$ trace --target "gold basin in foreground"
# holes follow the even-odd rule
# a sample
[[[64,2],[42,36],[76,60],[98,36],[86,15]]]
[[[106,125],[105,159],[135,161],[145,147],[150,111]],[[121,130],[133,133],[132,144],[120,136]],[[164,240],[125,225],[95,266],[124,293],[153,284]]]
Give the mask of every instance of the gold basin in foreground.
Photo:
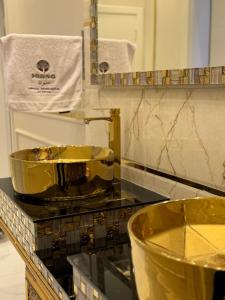
[[[91,146],[75,146],[57,146],[29,149],[18,151],[10,155],[10,160],[12,181],[14,189],[19,194],[36,197],[49,200],[68,200],[90,197],[106,192],[112,185],[114,174],[114,158],[113,151],[108,148],[103,148]]]
[[[134,270],[139,299],[144,300],[225,300],[225,198],[217,197],[219,198],[198,198],[163,202],[159,204],[152,205],[140,210],[129,219],[128,229],[131,241]]]

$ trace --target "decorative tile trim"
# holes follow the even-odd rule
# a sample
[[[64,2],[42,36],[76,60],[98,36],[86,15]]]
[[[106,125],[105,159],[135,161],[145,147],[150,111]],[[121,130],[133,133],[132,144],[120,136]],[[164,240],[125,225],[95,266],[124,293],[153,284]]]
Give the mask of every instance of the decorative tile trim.
[[[90,7],[90,24],[89,22],[90,30],[90,70],[91,84],[98,84],[99,80],[98,75],[98,32],[97,27],[98,21],[97,4],[97,0],[91,0]]]
[[[136,87],[160,88],[163,87],[177,87],[182,88],[187,87],[191,88],[206,87],[216,87],[225,85],[225,66],[214,67],[194,68],[185,69],[167,70],[152,71],[140,72],[126,73],[104,74],[98,75],[98,10],[97,8],[98,0],[91,0],[90,7],[90,20],[89,24],[90,30],[90,62],[91,84],[98,84],[104,87],[114,87],[118,88],[131,86]]]
[[[76,244],[77,248],[80,249],[84,246],[88,246],[89,249],[97,247],[100,241],[101,242],[101,246],[106,245],[109,241],[117,239],[122,235],[127,233],[127,223],[132,214],[133,214],[141,207],[145,205],[143,202],[143,205],[131,207],[123,207],[108,211],[104,207],[101,212],[89,213],[84,215],[53,220],[42,222],[36,224],[35,249],[40,250],[46,249],[54,247],[66,248],[66,246]]]
[[[27,281],[27,292],[28,294],[27,299],[32,300],[41,300],[41,299],[37,293],[36,291],[31,284]]]
[[[90,249],[98,247],[104,247],[113,240],[117,240],[125,234],[127,234],[127,223],[132,214],[147,204],[145,203],[131,207],[122,207],[109,211],[104,209],[100,212],[90,213],[84,215],[53,220],[34,223],[31,218],[23,212],[17,204],[0,189],[0,216],[12,233],[15,238],[20,244],[53,289],[62,300],[69,300],[69,297],[41,260],[34,251],[48,249],[54,247],[59,247],[63,249],[69,245],[76,244],[78,252],[81,247]],[[80,292],[84,291],[83,284],[79,288]],[[106,298],[98,298],[94,297],[93,300],[102,300]],[[83,292],[80,297],[85,297]]]
[[[75,294],[77,298],[77,299],[92,300],[107,300],[107,299],[99,289],[87,278],[80,269],[75,266],[73,266],[73,272],[74,288]]]
[[[144,203],[138,207],[124,207],[113,209],[109,211],[103,207],[101,212],[89,213],[78,216],[64,218],[40,222],[35,222],[24,213],[4,192],[0,190],[0,216],[24,249],[31,256],[34,251],[55,248],[55,247],[66,248],[67,246],[76,244],[78,249],[87,246],[94,249],[101,240],[101,245],[106,244],[111,240],[116,239],[120,236],[127,233],[127,223],[130,216],[138,210]]]
[[[144,72],[124,73],[108,74],[98,75],[98,82],[101,86],[108,87],[117,87],[117,88],[133,86],[136,87],[147,87],[151,88],[170,87],[180,87],[178,88],[187,87],[216,87],[225,85],[225,66],[219,67],[213,67],[197,68],[177,70],[168,70],[154,71]]]
[[[11,231],[15,237],[20,243],[21,245],[26,251],[29,254],[35,251],[35,227],[31,219],[23,212],[21,210],[4,192],[0,190],[0,216]]]
[[[30,258],[46,279],[50,285],[56,292],[60,299],[65,300],[69,300],[69,297],[43,263],[40,259],[35,253],[34,251],[38,249],[35,248],[35,239],[36,235],[35,230],[35,226],[31,219],[1,190],[0,191],[0,216],[15,238],[26,252]]]

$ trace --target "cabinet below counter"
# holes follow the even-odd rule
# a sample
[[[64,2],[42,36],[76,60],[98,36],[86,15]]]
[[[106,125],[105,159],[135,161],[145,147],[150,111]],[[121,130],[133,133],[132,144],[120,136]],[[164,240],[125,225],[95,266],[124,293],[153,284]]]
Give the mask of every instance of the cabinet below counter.
[[[27,299],[56,300],[70,300],[74,299],[85,300],[114,300],[118,291],[123,294],[123,300],[137,300],[131,264],[129,240],[127,232],[127,222],[131,215],[139,209],[149,204],[159,202],[168,199],[163,196],[126,181],[115,184],[113,190],[104,197],[79,201],[46,202],[32,198],[18,198],[14,193],[10,178],[0,179],[0,227],[9,238],[26,264],[26,277]]]

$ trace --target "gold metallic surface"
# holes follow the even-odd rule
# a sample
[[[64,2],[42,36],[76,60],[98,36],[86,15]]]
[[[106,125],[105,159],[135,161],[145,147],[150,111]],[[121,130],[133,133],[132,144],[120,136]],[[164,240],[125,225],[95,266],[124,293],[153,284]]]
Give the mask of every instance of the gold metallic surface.
[[[225,198],[219,197],[217,198],[202,198],[168,201],[146,207],[133,215],[129,221],[128,227],[132,248],[132,256],[136,283],[140,300],[225,300]]]
[[[109,122],[109,148],[113,150],[114,154],[115,172],[115,176],[119,181],[121,177],[121,134],[120,129],[121,131],[120,118],[120,109],[116,108],[114,109],[110,109],[110,117],[99,117],[85,118],[84,121],[87,125],[88,124],[93,121],[104,120]]]
[[[105,192],[111,188],[114,176],[114,155],[112,149],[90,146],[54,146],[48,147],[29,149],[18,151],[10,155],[11,174],[13,186],[15,191],[20,194],[33,196],[48,200],[67,200],[78,199],[95,196],[101,193]]]

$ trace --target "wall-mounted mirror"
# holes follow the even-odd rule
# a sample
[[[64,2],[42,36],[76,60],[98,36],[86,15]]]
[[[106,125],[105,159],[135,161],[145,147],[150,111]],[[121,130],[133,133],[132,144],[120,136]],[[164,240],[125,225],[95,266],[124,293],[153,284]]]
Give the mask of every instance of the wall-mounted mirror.
[[[165,70],[191,68],[221,65],[225,65],[225,2],[220,0],[138,0],[95,0],[97,5],[98,31],[98,74],[138,72],[157,70]]]

